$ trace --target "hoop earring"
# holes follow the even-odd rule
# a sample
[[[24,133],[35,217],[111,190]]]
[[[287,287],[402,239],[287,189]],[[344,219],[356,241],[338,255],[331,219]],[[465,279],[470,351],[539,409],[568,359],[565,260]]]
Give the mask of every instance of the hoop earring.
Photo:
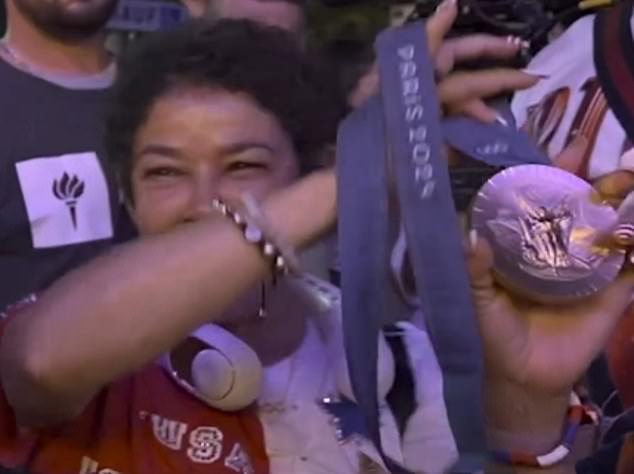
[[[267,315],[266,302],[266,284],[262,282],[260,292],[260,306],[258,310],[257,317],[260,320],[266,319]]]

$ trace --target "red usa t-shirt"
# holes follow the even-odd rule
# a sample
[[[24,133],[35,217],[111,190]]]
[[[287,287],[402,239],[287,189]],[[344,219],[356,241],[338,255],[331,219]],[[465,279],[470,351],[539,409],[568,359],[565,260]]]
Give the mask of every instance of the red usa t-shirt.
[[[0,390],[0,466],[11,468],[26,467],[30,474],[268,474],[268,465],[261,426],[254,410],[226,413],[211,408],[179,388],[161,367],[152,364],[139,371],[104,388],[75,420],[49,429],[25,432],[17,428],[13,412],[5,397],[4,392]]]

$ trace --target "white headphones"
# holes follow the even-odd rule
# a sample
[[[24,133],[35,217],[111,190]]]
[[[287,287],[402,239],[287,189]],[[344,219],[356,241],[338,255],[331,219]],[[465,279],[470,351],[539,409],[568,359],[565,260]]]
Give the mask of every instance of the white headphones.
[[[197,353],[191,361],[191,383],[178,373],[172,365],[170,355],[163,356],[160,362],[176,382],[188,392],[212,407],[225,411],[236,411],[244,408],[255,402],[260,393],[262,383],[263,369],[260,360],[254,351],[245,343],[229,332],[217,325],[209,324],[200,328],[190,336],[197,339],[209,347]]]
[[[191,383],[173,367],[169,353],[160,358],[160,364],[165,368],[176,383],[188,392],[210,406],[223,411],[236,411],[244,408],[255,402],[260,394],[263,376],[263,367],[256,353],[244,342],[226,330],[214,324],[206,324],[190,335],[208,347],[197,353],[191,361]],[[395,375],[395,364],[392,351],[381,333],[378,340],[378,396],[380,401],[386,397],[394,383]],[[335,381],[339,394],[351,400],[355,400],[353,393],[342,340],[339,336],[329,347],[337,352],[335,371]]]

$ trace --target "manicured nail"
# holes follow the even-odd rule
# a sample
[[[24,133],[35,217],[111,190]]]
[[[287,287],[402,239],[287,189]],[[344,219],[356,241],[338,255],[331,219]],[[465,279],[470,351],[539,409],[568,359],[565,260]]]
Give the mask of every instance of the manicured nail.
[[[518,37],[513,35],[509,35],[506,39],[507,43],[508,43],[514,46],[518,47],[521,45],[522,41],[522,39]]]
[[[549,76],[551,75],[540,72],[529,69],[523,69],[522,72],[526,74],[541,78],[541,79],[545,79],[551,77]]]
[[[572,143],[576,146],[586,146],[588,143],[588,138],[582,133],[577,133],[579,134],[575,135]]]
[[[497,113],[495,120],[499,123],[505,127],[507,127],[509,126],[508,122],[505,118],[498,114]]]
[[[436,10],[438,12],[447,8],[450,7],[454,6],[457,2],[457,0],[444,0],[443,2],[439,4]]]
[[[631,245],[634,241],[634,225],[630,224],[621,224],[613,231],[613,236],[617,243],[624,245]]]
[[[630,171],[634,171],[634,148],[628,151],[624,154],[622,156],[620,160],[620,163],[619,168],[624,169]]]
[[[587,137],[585,135],[581,130],[577,129],[576,129],[572,131],[571,130],[570,135],[572,139],[571,144],[575,144],[587,141]]]

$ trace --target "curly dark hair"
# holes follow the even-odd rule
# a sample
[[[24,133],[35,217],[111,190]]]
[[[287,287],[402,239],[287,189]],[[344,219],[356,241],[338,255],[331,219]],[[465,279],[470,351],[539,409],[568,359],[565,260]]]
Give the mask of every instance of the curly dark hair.
[[[317,167],[316,160],[327,145],[334,143],[338,124],[345,112],[345,103],[332,77],[318,60],[304,53],[290,34],[280,29],[262,26],[246,20],[224,20],[217,22],[195,20],[171,30],[154,34],[134,45],[121,59],[106,125],[106,148],[109,159],[114,165],[127,198],[132,200],[131,183],[132,147],[138,129],[143,125],[153,104],[162,97],[178,88],[189,87],[209,87],[247,94],[276,118],[291,138],[303,173]]]

